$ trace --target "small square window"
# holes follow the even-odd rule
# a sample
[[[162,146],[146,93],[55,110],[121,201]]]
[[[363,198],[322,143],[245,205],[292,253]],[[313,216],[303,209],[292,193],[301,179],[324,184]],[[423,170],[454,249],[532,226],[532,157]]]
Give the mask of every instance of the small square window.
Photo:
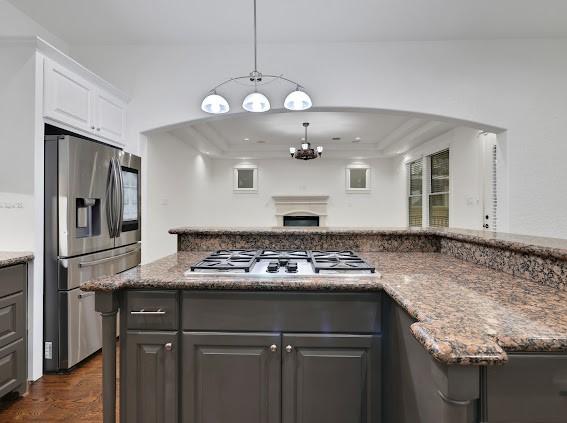
[[[254,169],[238,169],[238,179],[237,183],[238,185],[238,189],[253,189],[254,187]]]
[[[347,167],[346,172],[346,188],[347,192],[368,192],[370,189],[370,168],[365,165],[352,165]]]
[[[248,165],[240,167],[234,167],[234,175],[233,188],[235,192],[257,192],[257,167]]]

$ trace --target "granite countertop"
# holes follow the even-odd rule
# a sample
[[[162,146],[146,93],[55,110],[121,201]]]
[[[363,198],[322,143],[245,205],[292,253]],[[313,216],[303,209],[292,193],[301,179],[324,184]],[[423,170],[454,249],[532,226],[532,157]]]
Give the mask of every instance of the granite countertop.
[[[31,252],[12,252],[0,251],[0,268],[18,264],[25,263],[32,261],[34,257]]]
[[[502,364],[508,360],[507,352],[548,352],[567,351],[567,292],[544,286],[537,283],[437,253],[417,253],[361,252],[361,256],[376,267],[383,277],[357,278],[293,277],[277,278],[210,276],[184,276],[185,270],[209,252],[179,252],[155,262],[135,268],[122,274],[87,282],[80,287],[86,291],[111,291],[129,288],[188,289],[205,290],[245,290],[376,291],[383,290],[417,320],[410,328],[414,336],[437,360],[447,364],[474,365]]]
[[[275,235],[279,234],[294,235],[335,235],[339,236],[360,235],[397,235],[432,236],[503,248],[514,251],[532,254],[545,257],[552,257],[562,260],[567,260],[567,239],[551,238],[497,232],[451,228],[431,228],[397,227],[393,228],[335,227],[195,227],[181,227],[169,230],[169,234],[184,235],[251,235]]]

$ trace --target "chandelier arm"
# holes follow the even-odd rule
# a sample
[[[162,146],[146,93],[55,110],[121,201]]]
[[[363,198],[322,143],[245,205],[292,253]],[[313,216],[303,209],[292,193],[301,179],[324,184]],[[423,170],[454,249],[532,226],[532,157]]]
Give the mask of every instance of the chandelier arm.
[[[215,86],[210,90],[209,89],[209,93],[212,93],[222,86],[231,82],[244,79],[250,79],[249,75],[245,76],[232,77],[220,83]],[[280,79],[290,83],[297,86],[297,88],[304,88],[302,85],[297,82],[287,78],[282,75],[277,75],[267,74],[262,76],[264,76],[264,78],[271,78]]]
[[[245,79],[249,79],[249,76],[241,76],[237,77],[232,77],[218,84],[212,88],[209,92],[212,93],[222,86],[228,83],[238,80]]]

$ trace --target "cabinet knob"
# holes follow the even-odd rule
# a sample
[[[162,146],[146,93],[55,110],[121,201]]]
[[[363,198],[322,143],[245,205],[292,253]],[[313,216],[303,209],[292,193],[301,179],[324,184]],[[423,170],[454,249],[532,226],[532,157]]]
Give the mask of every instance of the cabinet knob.
[[[291,345],[287,345],[285,348],[286,352],[291,353],[293,349]]]
[[[172,347],[172,343],[168,342],[170,343],[166,343],[164,347],[166,351],[172,351],[173,345]]]
[[[270,347],[270,351],[272,352],[276,352],[277,350],[277,346],[276,344],[272,344]]]
[[[95,128],[95,126],[91,126],[91,129],[94,130]]]
[[[101,129],[100,127],[95,130],[99,131],[101,130]]]

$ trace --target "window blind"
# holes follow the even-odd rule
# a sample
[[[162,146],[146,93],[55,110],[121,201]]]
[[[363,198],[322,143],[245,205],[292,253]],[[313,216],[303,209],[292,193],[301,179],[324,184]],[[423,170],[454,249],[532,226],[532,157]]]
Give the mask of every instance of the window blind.
[[[429,206],[429,225],[437,227],[449,227],[449,150],[445,150],[430,156],[430,183]]]
[[[422,226],[422,207],[423,201],[422,197],[423,191],[423,160],[419,159],[409,164],[409,226]]]

